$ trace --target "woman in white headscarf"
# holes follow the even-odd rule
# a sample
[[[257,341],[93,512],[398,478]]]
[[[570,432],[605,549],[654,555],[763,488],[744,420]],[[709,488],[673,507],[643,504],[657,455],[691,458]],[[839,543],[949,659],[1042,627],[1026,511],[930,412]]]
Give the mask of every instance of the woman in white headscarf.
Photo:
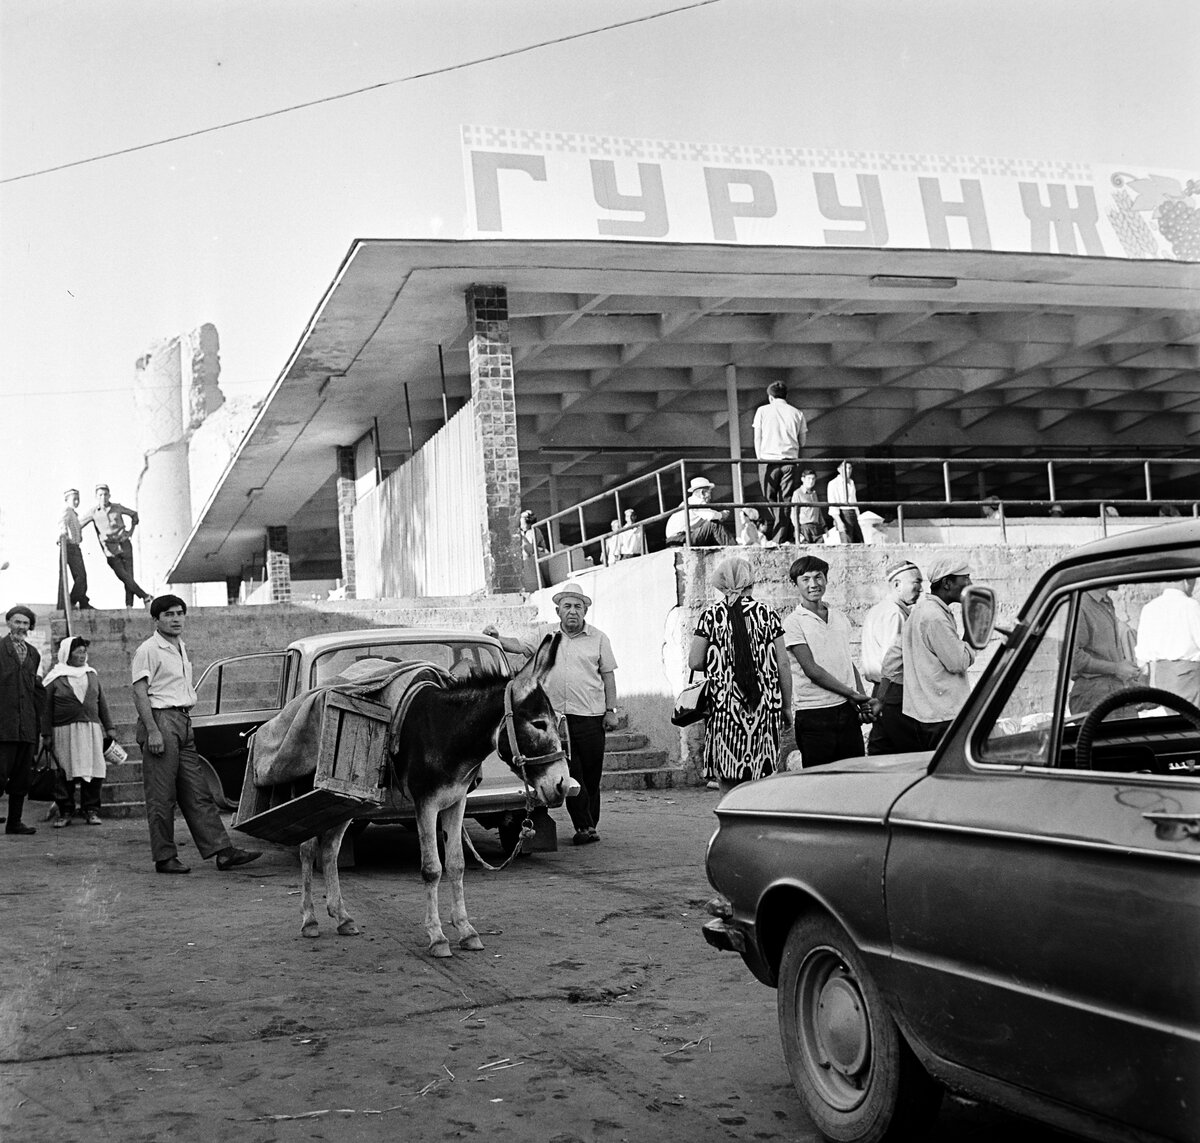
[[[750,562],[742,555],[727,555],[717,563],[711,583],[723,598],[701,612],[689,654],[690,669],[705,672],[708,684],[710,714],[706,726],[702,776],[718,779],[723,790],[771,773],[776,767],[780,729],[791,708],[791,670],[779,670],[786,662],[782,625],[776,613],[752,597],[754,578]]]
[[[53,735],[53,750],[63,778],[55,798],[60,813],[54,828],[68,826],[75,814],[75,783],[80,782],[80,810],[88,824],[100,824],[101,787],[106,774],[104,736],[115,737],[112,719],[95,669],[87,664],[89,639],[67,636],[59,645],[56,664],[43,680],[47,698],[43,731]]]

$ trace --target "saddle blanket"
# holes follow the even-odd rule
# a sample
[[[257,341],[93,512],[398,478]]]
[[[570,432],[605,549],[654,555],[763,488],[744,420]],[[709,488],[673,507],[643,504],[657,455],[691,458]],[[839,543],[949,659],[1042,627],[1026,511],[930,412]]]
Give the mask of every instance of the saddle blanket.
[[[404,705],[404,697],[415,685],[433,682],[443,686],[449,675],[434,664],[423,661],[397,662],[380,659],[364,659],[353,664],[340,675],[292,700],[274,717],[261,725],[251,739],[248,765],[251,769],[254,785],[261,788],[294,781],[315,773],[317,765],[317,752],[325,694],[333,692],[379,702],[381,694],[399,680],[405,684],[393,706],[394,711]]]

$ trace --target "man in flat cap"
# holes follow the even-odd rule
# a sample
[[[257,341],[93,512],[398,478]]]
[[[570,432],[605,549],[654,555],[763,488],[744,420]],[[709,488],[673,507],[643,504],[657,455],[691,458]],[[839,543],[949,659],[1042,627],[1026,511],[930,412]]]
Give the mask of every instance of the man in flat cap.
[[[950,605],[960,601],[963,591],[971,582],[971,568],[963,558],[956,556],[940,556],[929,567],[929,592],[918,599],[902,629],[903,685],[902,712],[915,722],[921,749],[934,749],[968,697],[970,689],[967,673],[975,658],[975,652],[960,636]]]
[[[882,704],[880,716],[872,725],[867,746],[869,755],[921,750],[915,726],[903,713],[903,662],[901,637],[903,626],[921,593],[923,578],[920,569],[909,560],[901,559],[886,567],[887,596],[867,612],[862,627],[861,656],[864,676],[874,685],[873,694]]]
[[[137,583],[134,577],[133,551],[131,537],[139,522],[139,517],[136,511],[111,500],[108,484],[101,483],[96,486],[97,505],[81,519],[81,527],[91,523],[97,530],[109,567],[125,587],[125,607],[132,607],[135,597],[139,598],[148,606],[153,597]]]
[[[709,507],[715,485],[705,477],[697,476],[689,481],[687,499],[681,507],[669,516],[665,528],[665,540],[668,545],[682,545],[689,540],[692,546],[728,546],[736,543],[735,537],[728,527],[729,513]]]
[[[41,664],[39,651],[27,642],[28,633],[37,624],[34,612],[25,605],[15,605],[5,615],[10,633],[0,640],[0,793],[8,792],[8,805],[5,834],[19,836],[36,834],[36,829],[23,823],[22,816],[44,714],[46,698],[41,679]]]
[[[601,806],[600,789],[607,732],[617,730],[618,718],[615,672],[617,665],[607,634],[586,623],[586,613],[592,602],[577,583],[567,582],[552,596],[559,618],[559,629],[563,635],[554,663],[543,685],[556,712],[566,717],[570,738],[570,774],[583,787],[580,795],[568,798],[566,803],[575,831],[574,844],[581,845],[599,841],[598,826]],[[505,652],[529,656],[535,652],[539,642],[501,635],[494,625],[485,626],[482,633],[497,638]]]
[[[80,493],[75,487],[64,490],[64,506],[59,519],[58,542],[60,549],[57,600],[57,610],[66,610],[66,570],[69,570],[72,582],[69,607],[85,610],[92,608],[87,595],[88,587],[87,573],[82,554],[82,526],[77,511],[80,504]]]

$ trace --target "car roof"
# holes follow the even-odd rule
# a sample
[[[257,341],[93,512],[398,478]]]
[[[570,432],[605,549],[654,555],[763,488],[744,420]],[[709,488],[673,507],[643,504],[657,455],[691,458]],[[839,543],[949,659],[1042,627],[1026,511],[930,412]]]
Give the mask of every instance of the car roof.
[[[1103,557],[1153,547],[1200,544],[1200,519],[1189,518],[1166,523],[1140,528],[1080,546],[1071,553],[1070,559]]]
[[[445,629],[395,627],[391,628],[362,628],[303,637],[290,643],[287,649],[299,651],[303,655],[315,655],[327,650],[353,646],[368,646],[403,643],[466,643],[483,644],[500,648],[498,641],[490,636],[468,631]]]

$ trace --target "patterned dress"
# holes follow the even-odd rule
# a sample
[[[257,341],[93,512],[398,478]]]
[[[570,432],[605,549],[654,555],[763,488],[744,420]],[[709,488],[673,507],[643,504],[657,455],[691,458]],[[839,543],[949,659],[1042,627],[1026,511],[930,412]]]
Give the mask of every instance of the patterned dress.
[[[702,772],[704,777],[736,781],[757,779],[775,771],[782,714],[782,696],[774,640],[782,634],[782,625],[773,611],[750,596],[742,596],[731,604],[721,601],[703,610],[695,632],[708,640],[705,669],[708,682],[710,715],[707,723]],[[729,607],[742,608],[753,656],[758,668],[763,694],[757,709],[749,709],[733,679],[733,645],[729,622]]]

